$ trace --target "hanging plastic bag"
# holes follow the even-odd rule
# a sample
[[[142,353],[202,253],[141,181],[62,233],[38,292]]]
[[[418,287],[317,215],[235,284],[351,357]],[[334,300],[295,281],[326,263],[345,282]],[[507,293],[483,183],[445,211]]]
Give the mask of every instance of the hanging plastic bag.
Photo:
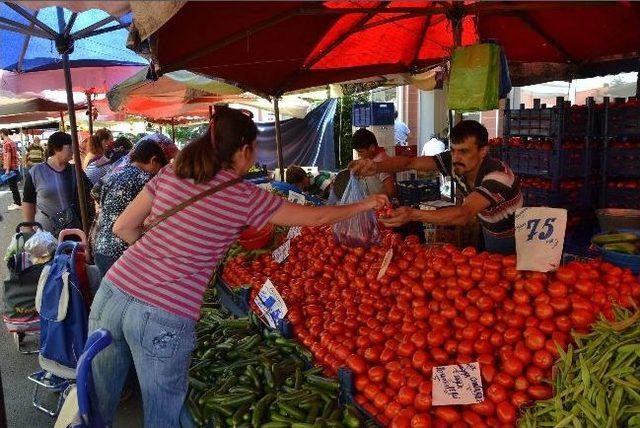
[[[498,108],[501,71],[500,46],[492,43],[486,43],[456,48],[452,57],[449,83],[448,108],[459,112],[470,111],[486,111]]]
[[[28,239],[24,245],[24,249],[31,257],[35,264],[45,262],[51,259],[57,248],[58,242],[54,236],[49,232],[38,228],[36,232],[32,237]]]
[[[333,231],[336,242],[349,247],[368,247],[376,244],[380,242],[380,234],[375,213],[371,210],[360,213],[350,218],[334,224]],[[365,196],[359,181],[354,175],[351,175],[341,199],[338,205],[344,205],[358,202],[364,199]]]

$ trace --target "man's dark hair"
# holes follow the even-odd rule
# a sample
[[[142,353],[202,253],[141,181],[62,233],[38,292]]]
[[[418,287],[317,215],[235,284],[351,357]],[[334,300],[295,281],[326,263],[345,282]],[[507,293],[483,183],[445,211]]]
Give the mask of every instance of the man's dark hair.
[[[307,177],[307,173],[301,167],[297,166],[291,166],[287,168],[285,175],[287,183],[292,184],[296,184],[300,183]]]
[[[352,148],[355,150],[366,149],[372,146],[378,146],[377,140],[374,134],[370,131],[364,128],[360,128],[353,134],[352,139]]]
[[[9,129],[4,128],[2,129],[0,129],[0,134],[4,135],[8,137],[10,134],[11,136],[11,131],[7,130]]]
[[[488,143],[488,130],[481,124],[474,120],[463,120],[454,126],[451,132],[451,138],[452,144],[458,144],[470,137],[475,137],[475,141],[478,148],[484,148]]]
[[[49,136],[47,143],[47,152],[48,150],[47,156],[53,156],[57,152],[61,151],[64,146],[72,144],[72,139],[70,135],[63,132],[59,131],[54,133]]]
[[[133,145],[130,140],[130,139],[124,136],[119,136],[114,142],[112,149],[115,150],[119,150],[128,151],[132,149]]]
[[[157,161],[161,166],[165,166],[169,162],[161,146],[156,142],[149,140],[141,140],[135,145],[130,154],[130,162],[139,162],[143,164],[147,164],[155,157]]]

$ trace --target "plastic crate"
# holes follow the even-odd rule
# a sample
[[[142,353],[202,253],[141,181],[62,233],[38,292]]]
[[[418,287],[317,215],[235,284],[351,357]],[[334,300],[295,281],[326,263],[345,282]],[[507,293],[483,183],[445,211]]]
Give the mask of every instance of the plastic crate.
[[[636,102],[631,103],[615,103],[609,104],[608,115],[608,131],[607,133],[609,137],[620,136],[636,136],[640,135],[640,106]]]
[[[395,120],[395,107],[393,103],[365,103],[363,104],[354,104],[352,110],[352,125],[355,127],[365,127],[379,125],[393,125]]]
[[[608,208],[617,208],[640,209],[640,189],[611,188],[606,188],[606,203]]]
[[[610,177],[640,177],[640,147],[633,148],[613,147],[609,147],[607,155],[607,175]]]
[[[558,155],[552,150],[537,148],[505,147],[503,158],[506,162],[516,174],[527,175],[548,178],[571,178],[584,176],[586,169],[586,152],[584,148],[574,149],[563,149],[562,158],[557,174],[554,174],[553,167],[553,157]]]
[[[586,105],[576,105],[564,109],[564,115],[563,132],[564,136],[577,137],[585,137],[587,134],[588,129],[587,129],[589,110]]]
[[[247,315],[249,311],[249,303],[250,289],[247,287],[242,287],[232,288],[228,285],[219,277],[215,285],[217,290],[220,303],[236,317],[242,317]]]
[[[521,189],[523,196],[525,206],[533,207],[538,206],[543,206],[563,208],[584,208],[590,205],[591,200],[590,195],[590,188],[586,189],[583,187],[575,189],[568,189],[552,190],[523,186]]]
[[[372,415],[361,406],[355,399],[355,393],[353,373],[349,368],[345,367],[338,368],[338,379],[340,384],[339,403],[343,406],[347,404],[351,405],[357,409],[366,421],[365,425],[368,427],[378,427],[382,428],[384,426]]]
[[[397,183],[397,194],[401,205],[418,207],[421,202],[426,202],[440,199],[440,184],[438,179],[434,179],[430,180],[411,180],[401,181]]]
[[[554,108],[538,108],[526,109],[522,108],[509,111],[508,131],[510,135],[533,136],[537,136],[552,137],[557,135],[558,131],[558,111]]]

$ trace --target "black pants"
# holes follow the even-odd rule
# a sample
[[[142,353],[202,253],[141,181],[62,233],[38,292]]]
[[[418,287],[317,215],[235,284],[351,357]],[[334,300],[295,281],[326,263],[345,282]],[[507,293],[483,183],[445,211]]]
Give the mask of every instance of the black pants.
[[[19,205],[21,205],[21,197],[19,191],[18,185],[19,173],[15,176],[8,180],[8,184],[13,196],[14,204]]]

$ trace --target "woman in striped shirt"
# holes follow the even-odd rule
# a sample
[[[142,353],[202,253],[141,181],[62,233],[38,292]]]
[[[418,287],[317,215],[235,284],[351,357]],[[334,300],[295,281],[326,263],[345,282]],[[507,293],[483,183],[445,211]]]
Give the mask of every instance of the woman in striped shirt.
[[[343,220],[364,211],[381,207],[389,202],[385,195],[376,195],[355,204],[335,207],[310,207],[292,204],[247,182],[238,180],[255,162],[257,128],[251,118],[238,110],[218,107],[208,134],[188,145],[177,157],[174,164],[166,167],[155,176],[125,210],[114,225],[114,233],[130,245],[105,276],[91,308],[89,330],[104,328],[112,332],[114,342],[93,361],[93,375],[103,417],[108,424],[112,422],[124,381],[131,363],[135,364],[143,396],[145,427],[179,427],[178,419],[187,390],[187,374],[194,342],[194,326],[199,316],[202,297],[215,266],[246,226],[261,228],[267,223],[279,225],[319,225]],[[232,180],[234,184],[194,202],[142,234],[145,218],[153,219],[207,189]]]

